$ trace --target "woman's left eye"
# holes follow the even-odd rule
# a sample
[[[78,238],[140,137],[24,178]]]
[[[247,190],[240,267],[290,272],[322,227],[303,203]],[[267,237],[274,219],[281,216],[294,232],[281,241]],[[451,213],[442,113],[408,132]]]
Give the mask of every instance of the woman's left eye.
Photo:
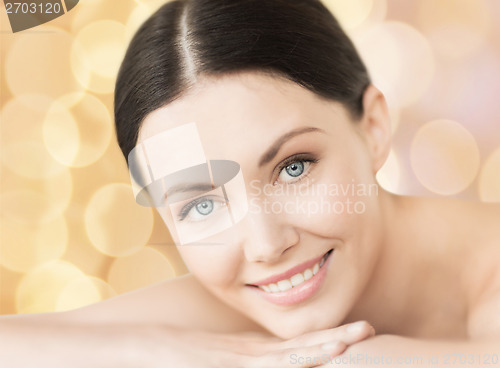
[[[312,161],[302,160],[296,160],[281,169],[280,174],[279,172],[278,180],[282,182],[292,182],[299,179],[308,169]]]

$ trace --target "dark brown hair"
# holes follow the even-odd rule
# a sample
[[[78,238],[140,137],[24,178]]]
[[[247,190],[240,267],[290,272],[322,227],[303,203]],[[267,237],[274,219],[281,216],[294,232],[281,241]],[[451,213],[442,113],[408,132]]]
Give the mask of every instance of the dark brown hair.
[[[325,98],[341,102],[356,119],[363,114],[362,94],[370,82],[367,70],[351,41],[341,28],[335,18],[319,0],[174,0],[166,3],[141,26],[130,43],[118,74],[115,91],[114,111],[117,137],[121,150],[126,158],[136,144],[140,125],[146,115],[180,97],[194,84],[197,77],[223,75],[244,71],[261,71],[286,78]]]

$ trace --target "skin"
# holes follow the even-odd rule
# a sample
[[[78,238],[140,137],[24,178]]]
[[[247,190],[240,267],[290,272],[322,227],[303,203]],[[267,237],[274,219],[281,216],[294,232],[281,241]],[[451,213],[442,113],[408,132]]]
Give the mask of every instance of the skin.
[[[359,214],[339,213],[315,213],[308,217],[301,214],[250,213],[232,230],[208,238],[223,244],[210,246],[178,246],[179,250],[191,274],[91,306],[74,313],[81,319],[106,319],[144,322],[161,321],[176,326],[221,333],[255,332],[284,339],[298,338],[313,331],[325,330],[359,320],[368,320],[379,335],[352,346],[349,351],[394,353],[395,345],[398,353],[426,351],[453,351],[488,352],[500,342],[500,246],[500,205],[468,202],[450,199],[398,196],[379,189],[378,195],[355,197],[365,204],[365,211]],[[340,103],[323,99],[290,81],[253,72],[222,77],[201,79],[188,94],[147,116],[140,131],[139,142],[161,131],[196,121],[207,159],[224,159],[238,162],[241,166],[249,198],[256,195],[249,183],[256,180],[262,185],[293,186],[279,171],[279,163],[296,153],[312,153],[319,161],[310,165],[307,177],[317,183],[353,183],[374,184],[376,174],[386,160],[390,147],[391,130],[385,99],[374,86],[368,88],[363,97],[364,115],[356,122]],[[324,254],[331,249],[335,249],[323,285],[314,296],[296,306],[277,306],[265,300],[247,285]],[[260,157],[283,133],[311,126],[323,131],[300,134],[283,144],[273,159],[263,167],[258,166]],[[171,213],[163,209],[158,209],[167,226],[174,231]],[[319,201],[317,196],[301,196],[302,201]],[[275,195],[271,200],[286,201],[292,197]],[[347,197],[340,195],[326,200],[345,201]],[[430,344],[438,337],[449,345]],[[124,313],[116,313],[118,305]],[[149,313],[144,315],[146,305]]]
[[[374,196],[360,198],[367,210],[361,215],[344,212],[325,215],[320,211],[306,218],[302,213],[265,213],[261,211],[250,211],[227,241],[226,235],[215,235],[209,239],[223,244],[211,246],[178,246],[179,251],[187,266],[207,290],[225,303],[268,329],[277,336],[290,338],[310,331],[338,326],[352,309],[372,274],[383,244],[383,203]],[[336,183],[346,185],[352,183],[375,184],[373,175],[383,162],[388,150],[363,132],[362,125],[356,129],[341,104],[318,100],[315,95],[288,82],[269,83],[268,78],[243,75],[236,78],[224,79],[213,84],[208,82],[188,96],[153,113],[144,121],[139,140],[143,140],[163,129],[174,128],[192,121],[197,122],[206,156],[210,159],[225,159],[239,162],[250,196],[257,197],[258,190],[250,182],[258,183],[257,187],[275,190],[286,185],[285,180],[280,180],[276,167],[290,156],[304,152],[311,153],[321,161],[309,166],[307,178],[317,184]],[[283,307],[275,306],[264,300],[246,285],[287,270],[307,260],[321,256],[334,247],[335,259],[331,265],[326,282],[317,295],[299,306]],[[322,132],[310,132],[295,136],[283,145],[272,161],[258,168],[259,157],[255,152],[265,152],[277,138],[290,131],[310,127],[322,129]],[[160,213],[170,229],[174,229],[170,212],[160,207]],[[293,201],[293,195],[269,196],[268,200]],[[347,198],[343,195],[326,198],[330,202],[337,201],[346,202]],[[385,137],[385,132],[376,132],[380,127],[368,127],[376,136]],[[319,201],[319,196],[306,196],[300,201]],[[369,153],[370,149],[378,151],[375,160]],[[218,101],[224,101],[224,107],[213,108]]]

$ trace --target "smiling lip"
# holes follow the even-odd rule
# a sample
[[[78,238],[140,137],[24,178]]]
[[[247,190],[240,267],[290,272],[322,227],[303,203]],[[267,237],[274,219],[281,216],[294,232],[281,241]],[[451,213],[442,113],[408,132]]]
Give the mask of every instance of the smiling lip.
[[[317,263],[324,257],[326,253],[325,254],[305,262],[294,267],[282,273],[271,276],[267,278],[254,283],[248,284],[249,285],[259,286],[263,285],[267,285],[272,283],[276,283],[279,281],[287,279],[298,273],[301,273],[307,269],[310,268]]]
[[[264,290],[257,286],[247,284],[247,287],[252,291],[256,293],[266,300],[274,304],[282,306],[291,306],[305,301],[314,295],[315,295],[322,285],[325,279],[331,261],[335,251],[330,251],[326,254],[327,257],[323,264],[319,269],[316,274],[306,281],[290,289],[284,291],[270,292]],[[304,265],[310,265],[309,261],[289,270],[295,272],[295,270]],[[271,278],[263,280],[261,282],[268,282],[268,280],[276,280],[276,275]],[[288,271],[280,275],[289,275]],[[312,260],[318,262],[318,258]],[[320,261],[324,256],[319,258]]]

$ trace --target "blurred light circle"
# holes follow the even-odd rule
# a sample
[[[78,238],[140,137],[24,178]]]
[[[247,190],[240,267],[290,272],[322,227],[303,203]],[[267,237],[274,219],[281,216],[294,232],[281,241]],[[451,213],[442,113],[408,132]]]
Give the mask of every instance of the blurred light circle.
[[[106,106],[98,99],[92,95],[86,94],[78,101],[72,93],[62,97],[53,103],[49,109],[43,124],[43,139],[48,151],[59,162],[67,166],[76,167],[86,166],[100,159],[108,147],[112,136],[112,123],[110,114]]]
[[[125,29],[124,25],[116,21],[110,20],[103,20],[94,22],[85,27],[77,34],[76,38],[80,43],[86,52],[90,65],[91,71],[101,76],[111,78],[116,77],[117,72],[124,55],[124,51],[125,47],[124,40]]]
[[[114,20],[99,20],[91,23],[79,31],[76,37],[73,53],[71,59],[72,70],[79,80],[82,73],[84,78],[87,71],[91,72],[90,79],[81,81],[88,89],[100,93],[111,93],[114,89],[114,85],[118,70],[124,56],[127,47],[126,38],[126,29],[124,25]],[[82,54],[80,57],[76,54]]]
[[[36,223],[41,222],[47,222],[53,219],[54,217],[52,213],[48,214],[51,208],[51,204],[49,199],[41,193],[31,190],[15,190],[3,192],[0,196],[0,204],[2,208],[3,215],[12,220],[21,222],[23,221]]]
[[[126,43],[128,44],[139,28],[145,21],[148,18],[152,15],[154,11],[151,7],[141,3],[139,3],[133,10],[130,14],[126,22],[125,27],[126,30],[125,35]]]
[[[135,0],[135,4],[136,2],[140,7],[140,5],[144,5],[150,8],[152,12],[156,11],[158,8],[167,3],[173,0]]]
[[[88,56],[84,48],[79,41],[75,39],[72,44],[70,53],[70,57],[69,61],[71,70],[75,79],[79,81],[82,86],[87,90],[91,84],[95,85],[96,82],[91,70],[90,60],[88,60]]]
[[[437,120],[428,123],[421,127],[415,136],[411,146],[410,158],[413,171],[422,185],[432,192],[443,195],[454,195],[466,189],[475,178],[479,170],[480,158],[479,150],[473,136],[459,123],[449,120]]]
[[[72,92],[82,92],[84,83],[80,84],[73,75],[70,65],[70,56],[73,40],[70,34],[59,28],[44,25],[37,27],[36,32],[24,32],[19,34],[8,51],[5,63],[5,76],[9,88],[15,96],[26,94],[40,94],[52,97],[58,97],[65,93]]]
[[[7,101],[1,110],[0,119],[0,153],[1,159],[8,168],[19,175],[30,178],[45,178],[53,176],[63,171],[65,167],[53,159],[41,142],[42,138],[42,122],[49,107],[54,99],[46,95],[28,94],[18,96]]]
[[[440,30],[456,26],[467,28],[484,35],[490,29],[492,22],[491,12],[489,8],[488,2],[484,1],[470,0],[420,0],[417,17],[422,28],[427,32],[431,33],[436,30]]]
[[[403,68],[399,55],[398,45],[394,37],[385,26],[382,24],[370,28],[363,32],[354,35],[353,39],[370,73],[374,83],[384,94],[390,108],[400,108],[392,100],[395,95],[394,90]]]
[[[450,26],[437,29],[428,36],[429,41],[434,51],[434,52],[447,59],[459,61],[476,52],[482,48],[485,45],[484,38],[478,34],[461,26],[450,25]]]
[[[3,192],[0,195],[0,207],[2,210],[2,215],[11,220],[19,222],[46,223],[52,221],[63,214],[69,204],[73,190],[73,185],[72,176],[67,168],[54,176],[41,180],[28,180],[12,174],[4,177],[2,181]]]
[[[16,272],[20,272],[25,273],[38,266],[49,261],[61,257],[66,250],[68,237],[67,225],[63,216],[56,219],[42,224],[30,222],[20,222],[14,221],[4,218],[0,222],[0,237],[2,246],[2,250],[0,258],[0,264],[6,268]]]
[[[132,0],[106,1],[102,0],[85,0],[85,6],[77,6],[71,13],[72,22],[71,25],[71,33],[76,34],[85,27],[98,21],[107,20],[111,20],[124,23],[132,10],[136,6],[136,2]]]
[[[447,78],[440,81],[442,85],[435,88],[432,94],[436,96],[433,100],[432,96],[425,97],[430,108],[437,104],[444,109],[449,109],[456,118],[460,120],[463,124],[474,136],[481,137],[483,147],[495,148],[498,144],[500,137],[500,124],[496,124],[500,115],[498,100],[500,93],[500,55],[492,49],[486,48],[468,58],[466,62],[450,64],[445,72],[438,74],[446,74]]]
[[[168,259],[160,252],[150,247],[145,247],[138,252],[129,256],[117,258],[111,266],[108,275],[108,282],[119,294],[145,287],[154,283],[169,279],[175,277],[175,273],[173,268]]]
[[[24,140],[20,141],[16,141],[1,147],[1,159],[4,165],[17,174],[29,178],[37,179],[53,177],[64,170],[65,168],[51,156],[43,144],[38,141],[33,141]]]
[[[43,141],[46,148],[55,160],[62,164],[69,166],[74,162],[79,150],[80,140],[78,127],[73,115],[63,105],[56,101],[51,106],[47,113],[46,117],[43,123]]]
[[[397,108],[406,107],[416,102],[424,93],[432,80],[435,68],[434,59],[429,43],[419,32],[407,24],[390,21],[370,28],[353,36],[355,42],[373,78],[373,83],[383,91],[391,108]]]
[[[500,148],[497,148],[488,158],[484,164],[480,175],[479,184],[479,194],[482,201],[489,202],[500,202]]]
[[[114,78],[103,77],[95,73],[90,73],[90,69],[89,63],[86,57],[82,58],[78,57],[77,54],[78,51],[75,51],[75,54],[72,54],[71,62],[71,66],[74,74],[77,79],[81,81],[81,83],[85,85],[85,88],[89,90],[97,93],[104,94],[112,93],[114,90],[114,86],[116,79]],[[84,82],[81,77],[82,73],[85,77],[85,75],[89,71],[89,78],[87,82]],[[75,46],[74,50],[79,50],[79,43],[75,42]]]
[[[384,21],[386,17],[387,13],[387,0],[374,0],[373,7],[371,12],[367,20],[362,24],[360,28],[373,26]]]
[[[47,110],[54,99],[46,95],[34,94],[23,94],[15,97],[5,102],[0,113],[0,126],[1,130],[0,141],[3,145],[14,141],[22,140],[40,139],[41,134],[40,123],[43,119]]]
[[[396,155],[393,150],[391,150],[387,159],[382,168],[378,171],[376,175],[377,181],[380,185],[384,189],[393,193],[398,193],[401,177],[400,167]]]
[[[61,291],[56,301],[55,311],[59,312],[62,311],[72,310],[102,301],[118,294],[104,281],[96,277],[90,276],[82,276],[69,281]]]
[[[369,16],[374,5],[374,0],[352,0],[348,1],[342,0],[323,0],[324,5],[334,14],[344,29],[350,29],[355,28],[362,24]]]
[[[151,234],[153,226],[153,217],[151,208],[139,206],[135,201],[130,184],[114,183],[102,187],[95,192],[85,210],[85,225],[88,236],[95,247],[104,254],[116,257],[130,255],[140,250],[147,242]]]
[[[80,269],[71,263],[61,260],[53,260],[39,266],[28,273],[22,278],[16,291],[16,308],[18,313],[43,313],[56,311],[56,305],[58,297],[69,282],[84,275]]]

